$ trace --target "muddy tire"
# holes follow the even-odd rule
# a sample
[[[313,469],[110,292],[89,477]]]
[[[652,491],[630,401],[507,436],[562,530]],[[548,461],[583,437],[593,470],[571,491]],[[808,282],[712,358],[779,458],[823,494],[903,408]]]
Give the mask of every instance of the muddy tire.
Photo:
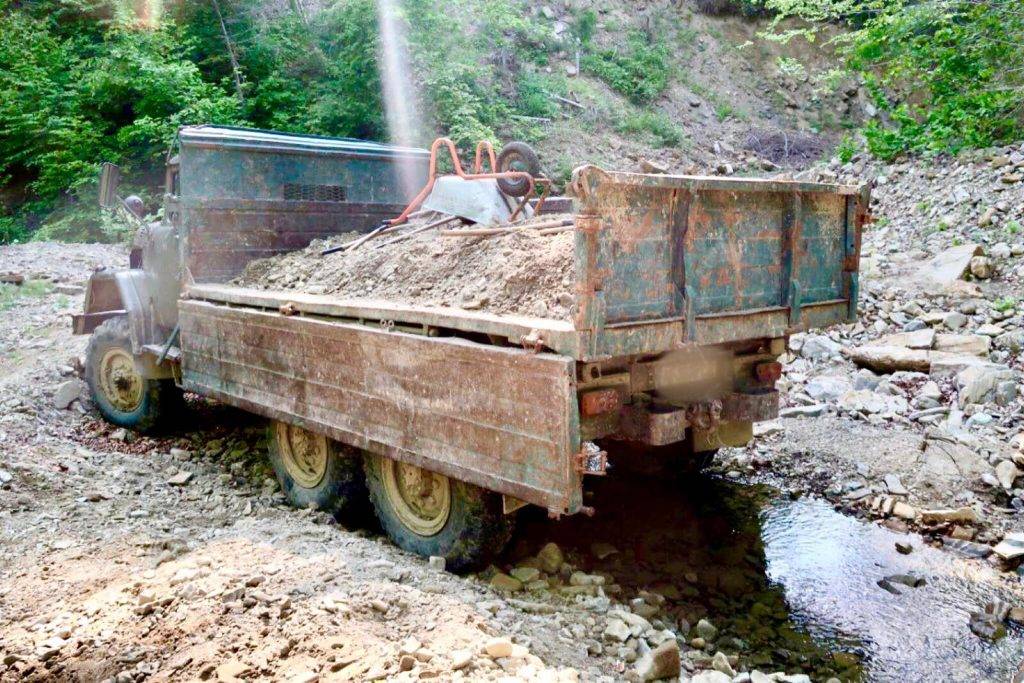
[[[311,507],[330,513],[341,522],[348,524],[359,524],[370,518],[370,510],[362,464],[362,452],[356,449],[300,427],[279,421],[272,421],[268,429],[268,451],[270,460],[283,492],[290,504],[303,509]]]
[[[541,167],[538,155],[528,144],[521,142],[511,142],[503,147],[497,159],[497,168],[498,172],[513,171],[525,171],[535,178],[541,176]],[[497,180],[500,189],[509,196],[520,197],[525,195],[529,190],[529,182],[525,179],[514,180],[502,178]]]
[[[170,418],[179,411],[182,405],[182,394],[171,379],[144,379],[136,368],[131,344],[128,319],[122,316],[105,321],[95,329],[89,341],[86,352],[85,375],[92,399],[105,419],[113,424],[143,432],[152,431],[168,423]]]
[[[503,549],[512,532],[513,519],[503,514],[501,496],[476,486],[376,455],[368,455],[364,461],[367,484],[374,509],[385,532],[399,547],[423,556],[443,556],[446,560],[446,568],[455,572],[465,572],[485,566]]]

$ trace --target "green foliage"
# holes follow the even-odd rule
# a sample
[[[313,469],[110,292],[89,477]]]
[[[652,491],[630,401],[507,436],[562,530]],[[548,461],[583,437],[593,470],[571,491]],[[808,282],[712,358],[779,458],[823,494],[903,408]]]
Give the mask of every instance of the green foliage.
[[[53,287],[49,282],[42,280],[27,280],[23,285],[16,285],[4,283],[0,283],[0,311],[12,309],[21,300],[27,298],[40,298],[46,296],[52,291]]]
[[[1011,235],[1018,235],[1021,231],[1021,226],[1019,222],[1015,220],[1011,220],[1006,223],[1005,229],[1007,233]]]
[[[595,33],[597,24],[597,13],[592,9],[588,8],[576,13],[570,26],[573,35],[582,46],[589,46]]]
[[[1024,134],[1024,45],[1024,4],[1017,0],[927,0],[766,0],[767,7],[778,12],[776,22],[795,15],[816,22],[848,22],[853,29],[836,39],[850,71],[864,79],[881,116],[870,121],[864,130],[870,152],[887,160],[907,152],[927,154],[948,153],[1012,140]],[[795,29],[773,35],[783,41],[796,35],[813,36],[813,29]]]
[[[1005,297],[1003,298],[992,302],[991,307],[998,312],[1005,312],[1013,310],[1017,305],[1017,300],[1013,297]]]
[[[29,233],[23,221],[21,221],[12,216],[0,216],[0,244],[8,244],[26,241],[29,237]]]
[[[595,74],[615,90],[623,94],[633,102],[638,104],[649,103],[661,95],[668,87],[671,67],[667,47],[657,43],[652,44],[644,33],[631,33],[624,49],[604,49],[585,55],[582,60],[582,68]]]
[[[857,142],[854,138],[848,135],[843,138],[836,147],[835,154],[843,163],[848,163],[859,150]]]
[[[686,134],[667,115],[659,111],[638,110],[627,113],[617,122],[615,127],[618,132],[633,135],[646,135],[656,147],[676,147],[683,143]]]
[[[527,116],[551,118],[560,112],[560,107],[551,97],[551,93],[562,94],[564,90],[564,81],[556,81],[552,76],[525,71],[520,74],[518,85],[517,110]]]

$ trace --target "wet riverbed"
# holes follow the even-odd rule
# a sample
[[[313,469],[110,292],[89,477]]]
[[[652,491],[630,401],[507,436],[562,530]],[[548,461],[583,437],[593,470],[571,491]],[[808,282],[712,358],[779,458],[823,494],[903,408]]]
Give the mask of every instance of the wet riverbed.
[[[925,546],[919,536],[901,534],[843,515],[826,502],[813,499],[792,499],[771,489],[700,477],[681,482],[611,477],[593,483],[587,502],[598,510],[594,518],[575,517],[552,523],[539,515],[524,515],[511,555],[535,551],[538,544],[552,539],[569,550],[587,570],[611,573],[628,598],[640,590],[652,588],[667,596],[671,615],[685,626],[705,616],[722,630],[716,646],[728,653],[742,653],[745,661],[764,671],[806,672],[815,680],[836,676],[843,680],[1007,681],[1024,658],[1024,636],[1012,627],[1008,636],[993,645],[970,632],[969,615],[997,596],[1013,604],[1024,604],[1015,575],[1002,574],[983,563]],[[897,573],[924,576],[926,583],[918,589],[896,584],[899,596],[880,587],[877,580]],[[905,556],[895,550],[895,541],[910,541],[915,551]]]

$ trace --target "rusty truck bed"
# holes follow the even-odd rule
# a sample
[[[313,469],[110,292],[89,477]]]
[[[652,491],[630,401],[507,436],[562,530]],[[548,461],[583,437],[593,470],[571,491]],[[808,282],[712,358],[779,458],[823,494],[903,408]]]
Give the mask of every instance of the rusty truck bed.
[[[620,358],[643,359],[684,347],[776,340],[795,331],[850,320],[855,315],[860,234],[868,196],[857,188],[794,182],[609,173],[587,166],[575,173],[573,185],[579,204],[575,227],[577,309],[572,322],[408,305],[392,302],[245,289],[217,283],[191,284],[179,306],[183,386],[251,411],[306,426],[340,440],[461,479],[558,512],[576,512],[582,505],[580,476],[574,465],[582,448],[578,372],[582,363]],[[686,424],[668,415],[676,429]]]

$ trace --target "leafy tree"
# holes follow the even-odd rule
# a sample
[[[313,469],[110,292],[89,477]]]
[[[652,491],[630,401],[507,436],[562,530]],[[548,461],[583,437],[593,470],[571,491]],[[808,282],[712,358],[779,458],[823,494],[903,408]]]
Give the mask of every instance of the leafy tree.
[[[906,152],[927,153],[956,152],[964,148],[986,146],[1015,139],[1024,133],[1024,2],[1017,0],[765,0],[767,7],[777,12],[775,27],[786,17],[797,16],[817,23],[844,23],[851,29],[835,38],[850,70],[863,78],[882,116],[868,123],[865,132],[870,151],[887,159]],[[796,35],[814,36],[814,28],[776,32],[773,37],[784,40]]]

